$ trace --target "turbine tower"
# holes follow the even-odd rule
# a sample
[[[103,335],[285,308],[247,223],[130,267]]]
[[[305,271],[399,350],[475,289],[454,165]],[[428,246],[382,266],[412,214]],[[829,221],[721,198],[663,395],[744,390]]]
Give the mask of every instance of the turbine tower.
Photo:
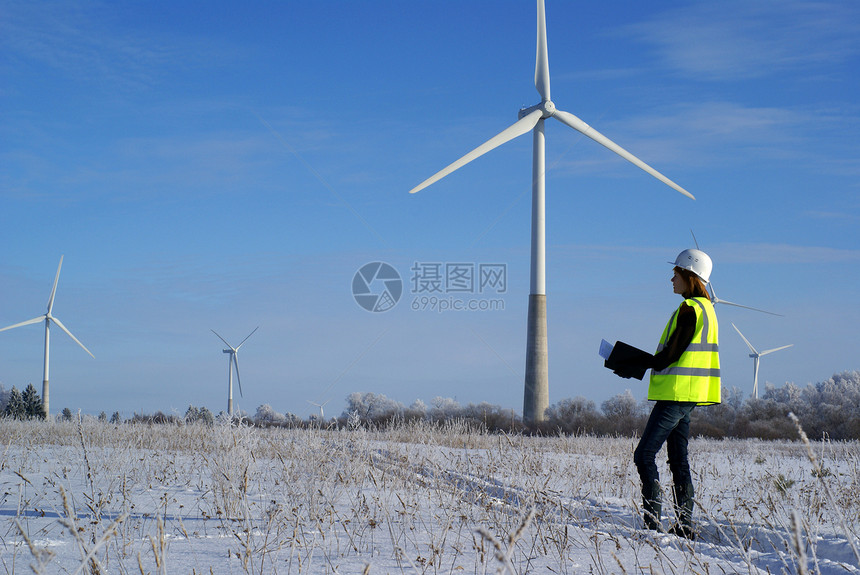
[[[227,345],[229,349],[224,349],[223,353],[228,354],[228,402],[227,413],[231,419],[234,413],[233,406],[233,369],[235,366],[236,377],[240,392],[240,396],[243,396],[242,392],[237,355],[239,348],[259,329],[259,325],[236,347],[231,346],[223,337],[213,330],[211,330],[219,339]]]
[[[523,418],[528,423],[543,422],[548,404],[548,355],[546,317],[545,263],[545,147],[544,120],[554,118],[602,145],[691,199],[695,199],[690,193],[591,127],[575,115],[557,109],[551,99],[546,32],[544,0],[537,0],[537,42],[535,76],[535,85],[541,98],[540,103],[520,110],[517,122],[412,189],[409,193],[416,193],[487,152],[529,131],[533,131],[533,154],[530,288],[528,312]]]
[[[759,368],[760,357],[768,354],[777,351],[793,346],[793,344],[791,344],[768,350],[760,352],[757,351],[753,346],[734,324],[732,322],[732,325],[746,344],[751,352],[749,356],[754,359],[753,388],[753,397],[757,399],[758,397],[758,384],[757,384]]]
[[[0,332],[43,321],[45,322],[45,333],[44,356],[42,399],[45,417],[47,420],[50,414],[49,405],[49,372],[50,338],[50,326],[52,322],[56,325],[70,337],[93,358],[93,354],[62,324],[60,320],[52,315],[52,310],[61,268],[63,260],[62,254],[60,260],[47,307],[47,313],[26,321],[2,328]]]

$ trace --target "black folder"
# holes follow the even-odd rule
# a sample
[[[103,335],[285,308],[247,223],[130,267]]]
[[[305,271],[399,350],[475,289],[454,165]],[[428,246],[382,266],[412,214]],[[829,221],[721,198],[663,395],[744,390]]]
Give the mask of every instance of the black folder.
[[[622,378],[634,378],[642,380],[648,368],[641,365],[650,363],[653,355],[647,352],[617,340],[612,351],[607,359],[605,360],[604,365]]]

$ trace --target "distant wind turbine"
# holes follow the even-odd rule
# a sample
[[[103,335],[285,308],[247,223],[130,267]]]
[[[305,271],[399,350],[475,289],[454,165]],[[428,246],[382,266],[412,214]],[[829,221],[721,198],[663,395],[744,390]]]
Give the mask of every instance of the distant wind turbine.
[[[259,325],[236,347],[231,346],[223,337],[213,330],[211,330],[219,339],[227,345],[229,349],[224,349],[222,353],[229,354],[228,361],[228,406],[227,411],[229,416],[233,418],[233,369],[235,366],[236,377],[239,388],[240,394],[243,397],[238,364],[238,349],[259,329]]]
[[[32,319],[0,329],[0,332],[43,321],[45,322],[45,334],[44,357],[42,399],[45,417],[48,418],[50,413],[49,406],[49,376],[50,324],[53,322],[70,337],[94,359],[93,355],[60,321],[60,320],[52,315],[52,310],[61,268],[63,260],[62,254],[61,256],[47,307],[47,313]]]
[[[320,420],[321,421],[325,420],[324,419],[324,415],[323,408],[330,400],[325,401],[321,404],[313,402],[309,400],[307,402],[319,408],[320,416],[319,414]]]
[[[537,44],[535,74],[535,85],[541,97],[541,103],[520,110],[517,122],[412,189],[409,193],[416,193],[489,151],[529,131],[533,131],[533,159],[530,287],[527,327],[527,341],[523,417],[526,422],[542,422],[545,418],[545,411],[548,406],[548,360],[546,318],[545,260],[545,148],[544,121],[550,118],[556,119],[607,148],[691,199],[696,199],[690,193],[591,127],[575,115],[557,109],[551,101],[544,0],[537,0]]]
[[[754,362],[753,387],[753,397],[758,399],[758,384],[757,384],[759,368],[760,357],[768,354],[777,351],[793,346],[793,344],[791,344],[768,350],[760,352],[757,351],[753,346],[734,324],[732,322],[732,325],[747,345],[751,352],[749,357],[753,358]]]

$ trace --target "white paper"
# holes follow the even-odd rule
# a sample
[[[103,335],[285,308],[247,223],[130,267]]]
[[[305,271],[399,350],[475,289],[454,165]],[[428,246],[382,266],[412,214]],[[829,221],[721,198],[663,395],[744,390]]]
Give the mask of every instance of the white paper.
[[[602,339],[599,350],[599,354],[603,359],[608,359],[612,351],[614,346],[604,339]]]

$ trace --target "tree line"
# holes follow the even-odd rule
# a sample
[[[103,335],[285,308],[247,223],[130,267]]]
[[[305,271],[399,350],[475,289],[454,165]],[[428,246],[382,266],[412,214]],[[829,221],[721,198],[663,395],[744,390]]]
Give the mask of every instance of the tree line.
[[[302,427],[319,426],[339,428],[388,426],[394,423],[422,420],[434,423],[461,421],[476,429],[491,431],[624,436],[636,436],[644,427],[652,406],[648,400],[636,401],[630,389],[601,402],[599,409],[595,402],[582,397],[566,398],[550,406],[545,413],[546,420],[539,425],[527,427],[514,410],[485,402],[462,405],[450,398],[435,397],[429,406],[419,399],[407,406],[382,394],[358,392],[347,395],[346,408],[339,416],[326,419],[313,415],[306,419],[291,413],[281,414],[268,404],[260,405],[253,416],[240,411],[233,419],[261,426]],[[795,413],[809,437],[837,440],[860,440],[860,371],[847,371],[803,388],[789,382],[780,388],[768,383],[761,398],[745,397],[738,387],[722,388],[722,404],[696,408],[691,416],[691,435],[713,438],[797,439],[797,431],[787,414]],[[216,416],[206,408],[190,405],[183,416],[176,414],[137,414],[124,421],[116,411],[109,423],[196,424],[212,425],[229,417],[222,411]],[[0,384],[0,412],[10,418],[43,418],[41,400],[31,384],[22,395],[14,387],[7,393]],[[73,415],[66,407],[60,418],[71,419]],[[102,412],[98,419],[107,422],[107,416]]]
[[[44,419],[45,416],[43,404],[40,396],[33,385],[29,384],[22,394],[15,386],[7,393],[0,384],[0,411],[4,416],[16,419]]]
[[[425,420],[430,422],[463,421],[475,428],[489,431],[579,434],[605,436],[633,436],[642,432],[654,402],[636,399],[629,389],[600,403],[599,409],[595,402],[582,397],[566,398],[550,406],[545,413],[546,419],[540,425],[527,427],[515,410],[484,402],[462,405],[450,398],[435,397],[429,406],[419,399],[407,406],[384,395],[367,392],[349,394],[346,408],[339,417],[323,421],[313,415],[307,422],[292,414],[279,414],[267,404],[259,407],[255,417],[248,419],[259,425],[297,426],[310,424],[344,427],[364,426],[377,427],[410,420]],[[722,404],[697,407],[691,417],[691,434],[696,437],[723,438],[797,439],[797,428],[787,415],[793,412],[799,419],[809,437],[837,440],[860,440],[860,371],[847,371],[803,388],[789,382],[780,388],[768,383],[761,398],[745,397],[738,387],[722,388]]]

